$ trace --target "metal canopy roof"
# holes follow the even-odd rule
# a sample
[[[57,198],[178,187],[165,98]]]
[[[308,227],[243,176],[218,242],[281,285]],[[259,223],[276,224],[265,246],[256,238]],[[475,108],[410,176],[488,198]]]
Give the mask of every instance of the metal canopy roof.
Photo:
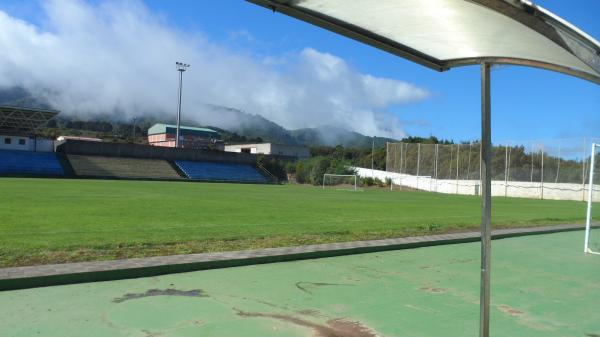
[[[27,134],[33,132],[37,129],[44,126],[46,123],[57,115],[60,111],[31,108],[11,106],[0,106],[0,131],[15,133],[23,133]]]
[[[570,24],[548,11],[528,1],[518,0],[306,0],[247,0],[254,3],[314,24],[408,59],[439,71],[444,71],[456,66],[486,63],[524,65],[552,70],[572,75],[600,84],[600,43]]]
[[[481,178],[481,269],[479,337],[489,337],[490,303],[491,236],[491,148],[490,65],[495,64],[515,64],[542,68],[569,74],[600,84],[600,43],[560,18],[528,1],[520,0],[283,0],[247,0],[325,28],[440,71],[463,65],[479,64],[481,71],[481,155],[482,159]]]

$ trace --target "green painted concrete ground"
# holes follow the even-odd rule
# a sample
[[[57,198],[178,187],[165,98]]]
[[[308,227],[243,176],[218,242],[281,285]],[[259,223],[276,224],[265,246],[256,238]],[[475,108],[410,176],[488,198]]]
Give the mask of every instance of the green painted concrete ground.
[[[470,243],[312,260],[204,271],[147,278],[12,291],[0,293],[0,336],[10,337],[31,336],[65,337],[96,336],[196,336],[253,337],[273,336],[358,337],[383,336],[415,337],[426,336],[478,336],[479,243]],[[493,242],[492,336],[587,337],[600,336],[600,256],[585,256],[582,252],[583,231],[497,240]]]

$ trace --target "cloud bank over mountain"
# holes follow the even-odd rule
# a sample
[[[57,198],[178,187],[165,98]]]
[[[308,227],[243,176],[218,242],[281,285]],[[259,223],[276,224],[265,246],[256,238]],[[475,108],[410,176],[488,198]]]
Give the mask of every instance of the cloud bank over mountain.
[[[174,62],[180,60],[192,65],[184,76],[184,92],[183,111],[188,118],[197,122],[227,128],[237,121],[220,118],[219,109],[211,109],[211,104],[231,107],[262,116],[289,129],[332,125],[365,134],[399,138],[404,136],[401,121],[388,110],[394,107],[426,99],[430,95],[426,89],[395,79],[377,77],[359,72],[339,57],[310,48],[260,59],[230,50],[224,45],[197,31],[181,31],[139,2],[103,1],[93,4],[77,0],[51,0],[42,4],[44,19],[41,27],[0,11],[0,88],[22,87],[46,100],[64,113],[79,115],[116,112],[124,118],[148,114],[175,114],[177,99],[177,75]]]

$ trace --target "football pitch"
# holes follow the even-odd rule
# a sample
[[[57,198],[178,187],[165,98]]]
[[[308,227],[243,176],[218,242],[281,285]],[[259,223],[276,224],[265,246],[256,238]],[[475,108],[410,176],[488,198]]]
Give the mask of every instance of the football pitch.
[[[436,194],[423,192],[393,192],[383,189],[368,189],[363,191],[323,190],[318,187],[293,185],[259,185],[141,181],[0,178],[1,201],[0,206],[0,267],[164,255],[222,251],[410,236],[477,229],[480,221],[480,197]],[[502,198],[493,198],[493,227],[498,228],[583,222],[586,206],[585,202]],[[594,207],[595,217],[600,217],[600,207]]]
[[[96,336],[242,336],[252,337],[289,336],[338,337],[413,336],[476,336],[479,315],[479,243],[473,242],[357,255],[209,270],[117,281],[89,283],[0,292],[0,303],[10,303],[0,307],[0,335],[17,337],[34,336],[61,337]],[[600,337],[600,319],[598,299],[600,271],[600,256],[584,255],[581,248],[582,231],[493,240],[491,330],[494,336],[559,337]]]

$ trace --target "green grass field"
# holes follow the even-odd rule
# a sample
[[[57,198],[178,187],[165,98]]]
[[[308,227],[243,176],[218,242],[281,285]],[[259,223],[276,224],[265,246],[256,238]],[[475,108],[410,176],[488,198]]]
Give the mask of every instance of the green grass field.
[[[476,229],[480,223],[479,197],[448,195],[418,192],[392,192],[381,189],[361,191],[322,190],[318,187],[290,185],[256,185],[137,181],[0,178],[0,267],[11,266],[218,251],[396,237]],[[494,198],[493,221],[495,227],[508,227],[583,222],[586,204],[582,202],[502,198]],[[600,207],[595,207],[595,215],[600,217]]]

